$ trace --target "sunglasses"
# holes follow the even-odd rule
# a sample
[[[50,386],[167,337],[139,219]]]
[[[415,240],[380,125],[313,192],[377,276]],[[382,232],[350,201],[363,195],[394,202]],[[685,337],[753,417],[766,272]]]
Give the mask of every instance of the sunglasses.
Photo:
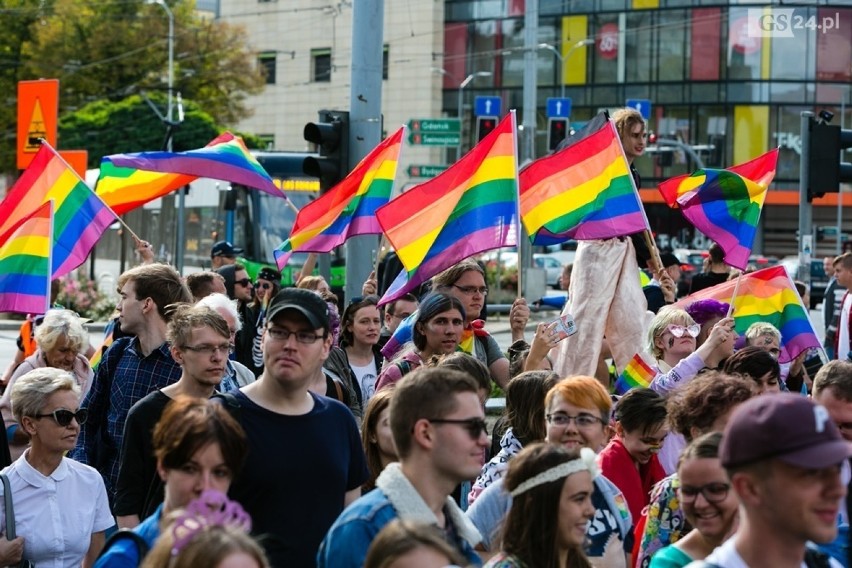
[[[255,285],[256,288],[265,290],[270,289],[272,288],[272,284],[266,283],[257,282]]]
[[[687,332],[692,338],[696,338],[699,335],[701,328],[699,324],[693,324],[689,326],[684,326],[675,324],[671,324],[667,326],[667,330],[676,338],[682,338]]]
[[[246,287],[251,286],[251,280],[248,278],[243,278],[243,279],[235,281],[235,285],[239,285],[243,287]]]
[[[473,440],[478,440],[482,434],[488,435],[487,422],[481,418],[471,418],[469,419],[426,419],[430,422],[436,424],[452,424],[462,426],[468,433]]]
[[[58,409],[50,413],[33,415],[33,418],[41,419],[42,418],[52,417],[59,426],[66,427],[71,424],[72,419],[75,419],[79,425],[83,425],[87,421],[88,415],[88,409],[84,408],[79,408],[76,413],[66,409]]]

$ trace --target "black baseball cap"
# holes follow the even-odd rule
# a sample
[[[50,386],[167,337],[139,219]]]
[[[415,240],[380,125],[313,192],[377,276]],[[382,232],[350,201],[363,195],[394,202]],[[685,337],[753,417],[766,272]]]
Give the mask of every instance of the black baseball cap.
[[[237,247],[226,241],[218,241],[211,247],[211,258],[218,256],[233,257],[244,252],[243,248]]]
[[[322,328],[327,331],[330,329],[328,305],[318,294],[310,290],[294,288],[284,288],[271,300],[267,313],[267,321],[271,322],[284,311],[290,309],[296,310],[306,318],[314,329]]]

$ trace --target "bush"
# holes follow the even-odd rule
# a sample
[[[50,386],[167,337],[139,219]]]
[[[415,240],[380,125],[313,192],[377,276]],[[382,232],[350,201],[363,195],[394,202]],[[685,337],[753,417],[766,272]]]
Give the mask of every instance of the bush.
[[[116,305],[114,301],[99,291],[96,282],[88,278],[81,269],[75,273],[71,273],[61,278],[61,287],[56,302],[67,309],[75,311],[82,317],[98,321],[108,320],[115,309]]]

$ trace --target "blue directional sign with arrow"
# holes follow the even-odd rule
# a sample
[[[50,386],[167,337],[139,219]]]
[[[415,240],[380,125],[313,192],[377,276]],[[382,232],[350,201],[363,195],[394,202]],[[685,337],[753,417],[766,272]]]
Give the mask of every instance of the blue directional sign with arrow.
[[[475,116],[495,116],[499,117],[501,114],[502,100],[500,97],[486,96],[476,96],[474,106]]]
[[[546,118],[567,118],[571,116],[572,102],[572,98],[563,98],[549,97],[546,102]]]
[[[651,115],[651,101],[647,99],[628,99],[626,102],[626,106],[633,109],[637,110],[646,121],[650,119]]]

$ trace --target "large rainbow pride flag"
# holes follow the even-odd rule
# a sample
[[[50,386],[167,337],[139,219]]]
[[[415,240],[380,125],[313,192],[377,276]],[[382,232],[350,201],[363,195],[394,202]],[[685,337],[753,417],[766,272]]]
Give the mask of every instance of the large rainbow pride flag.
[[[279,268],[283,269],[293,252],[329,252],[352,236],[382,233],[374,212],[390,201],[405,129],[403,126],[395,133],[384,140],[365,157],[341,182],[314,201],[302,208],[297,215],[289,238],[280,245],[274,253]]]
[[[0,249],[0,311],[33,314],[44,314],[49,307],[50,297],[53,201],[48,201],[31,213],[14,229]]]
[[[17,181],[0,204],[0,244],[5,243],[16,228],[29,215],[49,201],[54,200],[53,218],[53,240],[51,278],[57,278],[69,273],[83,263],[91,250],[106,229],[116,218],[112,211],[85,183],[63,159],[47,143],[43,143],[30,165]]]
[[[751,324],[758,322],[766,322],[772,324],[781,332],[782,338],[779,362],[789,362],[805,350],[811,348],[820,348],[821,344],[810,320],[806,309],[789,275],[783,266],[774,266],[741,276],[738,290],[733,302],[733,313],[736,331],[742,336]],[[736,279],[702,290],[679,301],[678,306],[685,307],[693,301],[712,298],[722,302],[731,303],[736,285]]]
[[[376,216],[386,236],[395,249],[404,268],[380,301],[381,306],[412,290],[433,276],[460,261],[483,251],[517,244],[518,194],[515,114],[512,110],[488,135],[467,154],[435,178],[415,187],[391,201],[376,212]]]
[[[649,226],[616,130],[611,120],[607,120],[598,130],[582,138],[551,155],[535,161],[520,172],[520,210],[521,218],[533,244],[542,245],[556,244],[572,239],[597,239],[610,238],[648,230]]]

